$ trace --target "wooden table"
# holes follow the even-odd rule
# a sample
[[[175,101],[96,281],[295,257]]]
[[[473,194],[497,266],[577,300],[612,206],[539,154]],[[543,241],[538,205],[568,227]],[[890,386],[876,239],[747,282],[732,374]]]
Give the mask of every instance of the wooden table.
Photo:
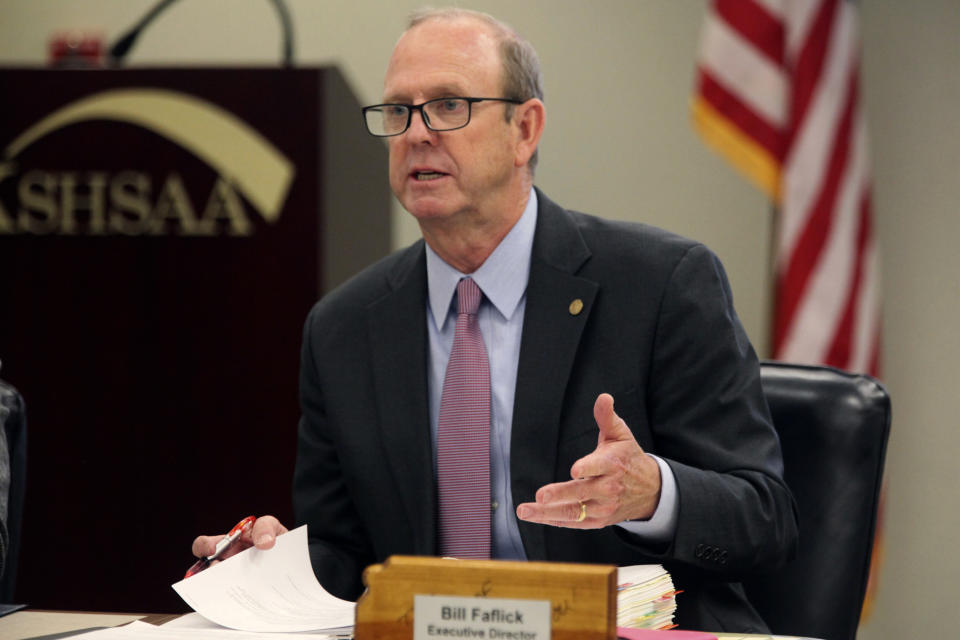
[[[38,636],[92,628],[117,626],[137,620],[141,620],[154,624],[162,624],[177,617],[182,614],[101,613],[39,610],[22,610],[0,617],[0,637],[4,640],[21,640]]]

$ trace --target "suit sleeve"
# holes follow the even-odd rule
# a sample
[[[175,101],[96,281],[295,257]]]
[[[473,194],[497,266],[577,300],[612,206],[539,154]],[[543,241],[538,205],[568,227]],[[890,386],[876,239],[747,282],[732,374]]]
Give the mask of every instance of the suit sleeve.
[[[302,416],[299,424],[297,454],[293,486],[293,504],[297,525],[307,524],[311,562],[318,580],[327,591],[340,598],[354,600],[362,593],[363,587],[360,579],[363,569],[373,562],[373,553],[369,545],[369,538],[354,507],[344,480],[342,466],[337,452],[338,439],[334,421],[328,419],[325,409],[324,392],[317,355],[320,351],[318,342],[324,334],[319,307],[315,307],[306,321],[301,357],[300,386]]]
[[[730,287],[718,258],[702,245],[695,245],[677,262],[666,288],[658,318],[648,396],[648,405],[657,454],[668,462],[676,479],[679,503],[676,533],[668,553],[670,559],[702,572],[723,574],[726,578],[780,566],[794,555],[797,542],[797,524],[793,499],[783,480],[782,455],[762,390],[757,358],[733,307]]]

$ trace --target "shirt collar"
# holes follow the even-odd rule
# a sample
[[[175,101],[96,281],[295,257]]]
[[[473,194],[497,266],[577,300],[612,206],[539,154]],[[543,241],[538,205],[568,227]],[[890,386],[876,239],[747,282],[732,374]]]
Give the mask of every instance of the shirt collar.
[[[426,262],[430,311],[439,330],[443,330],[458,281],[468,275],[474,280],[491,303],[504,318],[509,319],[515,311],[525,292],[529,277],[529,271],[537,214],[537,197],[535,191],[531,188],[527,204],[522,216],[481,266],[473,274],[465,274],[452,267],[436,254],[430,246],[426,244]]]

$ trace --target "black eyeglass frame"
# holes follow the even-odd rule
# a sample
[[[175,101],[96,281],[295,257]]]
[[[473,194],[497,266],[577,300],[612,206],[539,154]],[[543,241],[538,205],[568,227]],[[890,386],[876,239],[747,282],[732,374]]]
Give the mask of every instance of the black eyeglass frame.
[[[404,134],[409,128],[414,111],[419,111],[424,124],[429,130],[440,132],[457,130],[466,127],[472,119],[472,106],[476,103],[486,101],[492,101],[508,103],[518,105],[527,101],[506,98],[492,97],[473,97],[449,96],[442,98],[432,99],[419,104],[387,103],[366,106],[361,109],[364,126],[370,135],[377,137],[391,137]],[[461,125],[450,128],[436,128],[430,124],[430,120],[423,110],[425,106],[448,100],[462,100],[467,102],[467,120]],[[404,127],[396,133],[388,134],[378,134],[371,131],[367,121],[367,111],[384,107],[405,107],[407,111],[407,121]]]

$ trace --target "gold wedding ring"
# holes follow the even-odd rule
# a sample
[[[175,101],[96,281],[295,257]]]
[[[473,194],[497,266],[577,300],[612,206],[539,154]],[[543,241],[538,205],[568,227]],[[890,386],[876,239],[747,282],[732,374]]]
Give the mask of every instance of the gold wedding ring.
[[[576,517],[576,522],[582,522],[586,519],[587,515],[587,510],[586,505],[582,501],[578,501],[580,505],[580,512],[577,518]]]

